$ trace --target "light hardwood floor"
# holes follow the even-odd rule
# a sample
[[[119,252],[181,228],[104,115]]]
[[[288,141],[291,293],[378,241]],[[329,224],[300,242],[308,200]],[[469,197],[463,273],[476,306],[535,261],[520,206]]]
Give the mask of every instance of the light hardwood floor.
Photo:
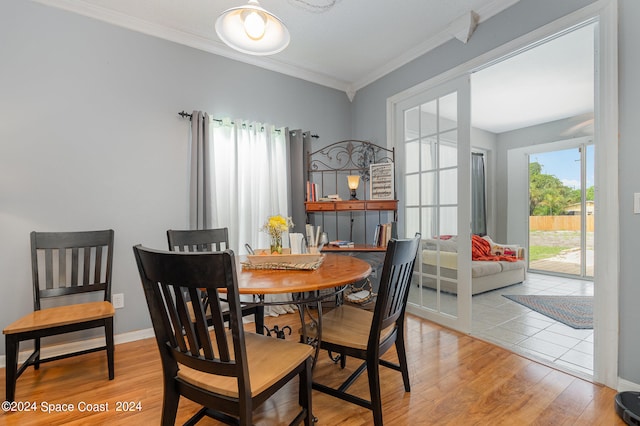
[[[382,395],[385,425],[625,425],[614,412],[614,389],[596,385],[521,357],[506,350],[409,315],[407,319],[408,358],[412,391],[405,394],[400,373],[381,367]],[[16,399],[36,403],[37,412],[0,412],[0,425],[86,425],[151,425],[160,423],[162,391],[161,369],[154,339],[147,339],[116,346],[116,379],[108,381],[105,353],[92,354],[42,365],[38,372],[30,368],[18,379]],[[319,425],[372,425],[371,412],[315,391],[313,395],[313,410]],[[297,388],[293,382],[255,412],[254,423],[261,425],[288,424],[295,409]],[[352,360],[344,371],[330,361],[325,353],[321,353],[314,375],[325,383],[339,382],[358,364]],[[197,405],[183,398],[180,404],[177,423],[182,424],[199,409]],[[299,325],[297,313],[268,319],[267,324],[291,325],[295,331]],[[74,412],[43,413],[46,404],[74,404]],[[80,402],[108,405],[108,411],[95,413],[80,410]],[[366,374],[353,385],[353,392],[368,398]],[[140,411],[135,405],[130,412],[115,411],[119,405],[128,402],[140,403]],[[396,352],[392,348],[384,358],[396,359]],[[204,419],[199,424],[218,425],[214,420]],[[4,385],[4,369],[0,369],[0,382]],[[288,339],[298,339],[294,334]]]

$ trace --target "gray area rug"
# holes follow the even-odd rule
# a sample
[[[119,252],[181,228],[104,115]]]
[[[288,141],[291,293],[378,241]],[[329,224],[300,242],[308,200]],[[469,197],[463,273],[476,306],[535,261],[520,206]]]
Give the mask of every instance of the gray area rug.
[[[540,295],[502,295],[505,297],[524,306],[575,329],[593,329],[593,296],[562,296]]]

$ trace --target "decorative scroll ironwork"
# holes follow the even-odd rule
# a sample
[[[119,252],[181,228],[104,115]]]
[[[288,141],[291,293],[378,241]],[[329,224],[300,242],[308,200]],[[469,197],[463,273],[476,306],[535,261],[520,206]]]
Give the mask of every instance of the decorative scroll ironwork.
[[[357,140],[345,140],[334,143],[314,152],[308,154],[308,172],[339,172],[358,173],[363,181],[369,181],[369,164],[388,162],[394,163],[394,149],[388,149],[367,141]]]

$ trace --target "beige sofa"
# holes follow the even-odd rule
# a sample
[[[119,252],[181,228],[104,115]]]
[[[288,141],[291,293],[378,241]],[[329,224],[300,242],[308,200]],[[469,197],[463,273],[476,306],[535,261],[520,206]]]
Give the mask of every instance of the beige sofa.
[[[522,282],[526,279],[526,272],[525,249],[517,245],[495,244],[490,238],[486,237],[492,246],[492,250],[499,254],[512,252],[519,259],[515,262],[503,261],[488,261],[472,260],[471,264],[472,272],[472,294],[477,294]],[[442,291],[457,294],[457,285],[454,281],[457,277],[457,238],[453,236],[447,239],[426,239],[422,241],[421,262],[422,285],[431,288],[436,288],[436,268],[440,267],[440,287]]]

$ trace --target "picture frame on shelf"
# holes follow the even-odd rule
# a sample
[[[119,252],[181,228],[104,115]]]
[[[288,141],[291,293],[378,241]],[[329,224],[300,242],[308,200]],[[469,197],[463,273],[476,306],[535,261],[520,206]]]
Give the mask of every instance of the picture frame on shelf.
[[[395,195],[394,192],[394,164],[389,162],[379,163],[370,164],[370,200],[393,200]]]

